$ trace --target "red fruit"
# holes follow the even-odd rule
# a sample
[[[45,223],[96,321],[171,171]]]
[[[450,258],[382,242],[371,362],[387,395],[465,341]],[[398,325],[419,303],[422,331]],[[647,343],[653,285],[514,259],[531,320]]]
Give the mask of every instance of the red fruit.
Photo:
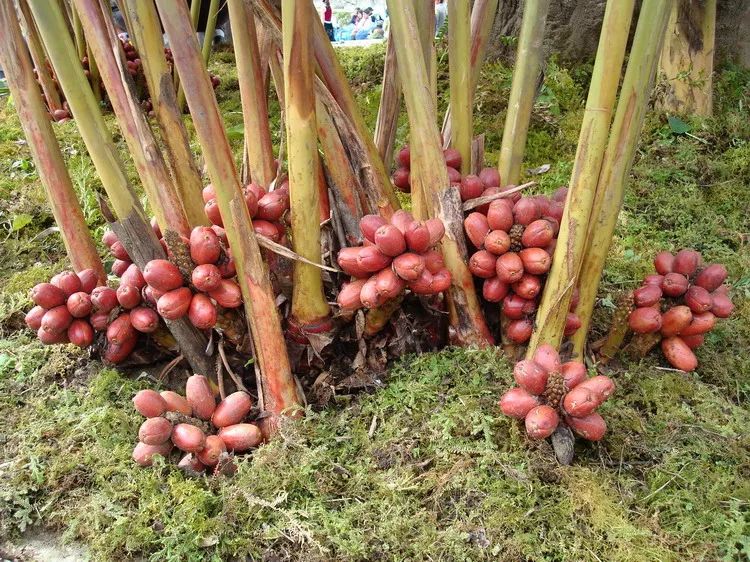
[[[700,264],[701,258],[700,253],[694,250],[684,249],[678,252],[675,256],[675,259],[673,265],[673,271],[689,277],[695,273]]]
[[[186,287],[180,287],[180,288],[165,292],[157,301],[157,310],[159,315],[168,320],[176,320],[186,315],[192,299],[192,291]]]
[[[568,192],[568,188],[564,186],[560,187],[552,194],[551,199],[558,202],[563,202],[566,200]]]
[[[460,192],[461,200],[464,201],[477,198],[481,196],[485,188],[484,184],[478,176],[470,174],[463,177],[459,188]]]
[[[124,260],[116,259],[111,267],[111,273],[117,277],[121,277],[133,263],[129,260]],[[166,246],[165,242],[163,245]]]
[[[74,319],[67,330],[67,336],[70,342],[84,349],[93,343],[94,335],[94,330],[87,320],[80,319]]]
[[[121,306],[126,309],[133,309],[141,303],[141,293],[139,289],[131,285],[120,285],[116,292],[118,301]]]
[[[37,332],[37,337],[42,343],[46,345],[57,344],[61,344],[68,343],[67,330],[57,333],[50,332],[45,330],[41,326]]]
[[[219,207],[218,203],[216,199],[212,199],[205,203],[204,210],[207,217],[212,224],[217,225],[223,227],[223,221]]]
[[[650,274],[645,277],[643,281],[643,285],[655,285],[661,288],[661,285],[664,279],[664,276],[659,274]]]
[[[610,378],[602,375],[598,375],[581,383],[580,386],[592,391],[601,405],[610,395],[611,396],[615,389],[615,384]]]
[[[110,230],[106,230],[102,236],[102,241],[107,247],[111,247],[113,244],[119,240],[117,236],[114,231]]]
[[[132,261],[129,256],[122,243],[118,240],[118,241],[114,242],[110,248],[111,253],[116,259],[123,260]]]
[[[502,313],[508,318],[514,320],[520,320],[525,316],[532,313],[536,310],[536,303],[532,301],[523,298],[513,293],[511,293],[503,299]]]
[[[207,227],[198,226],[192,230],[189,243],[191,258],[196,265],[207,264],[212,264],[219,260],[221,253],[221,244],[219,238],[213,230]]]
[[[551,219],[555,219],[558,223],[558,227],[560,222],[561,223],[564,212],[564,203],[552,200],[549,205],[547,216]]]
[[[661,288],[664,294],[669,297],[677,297],[683,295],[687,290],[689,283],[687,278],[683,275],[679,273],[667,273],[662,283]]]
[[[705,288],[707,291],[712,292],[719,288],[726,279],[727,277],[727,270],[722,264],[711,264],[698,273],[695,279],[695,285]]]
[[[531,439],[543,439],[549,437],[556,429],[559,424],[559,417],[556,411],[548,405],[541,405],[530,410],[525,419],[525,425],[527,433]]]
[[[365,238],[371,242],[375,243],[375,234],[376,230],[388,222],[380,215],[370,214],[362,217],[359,223],[361,232]]]
[[[521,260],[524,271],[536,275],[541,275],[549,271],[551,264],[551,257],[543,248],[525,248],[518,253]]]
[[[521,388],[515,387],[506,392],[499,401],[499,405],[504,415],[518,419],[524,419],[531,409],[539,405],[539,399]]]
[[[163,237],[160,227],[156,218],[157,217],[152,217],[150,221],[150,223],[152,230],[158,239],[164,238]]]
[[[410,172],[408,168],[399,167],[395,170],[392,175],[391,179],[396,188],[405,193],[411,193],[410,176]]]
[[[208,292],[215,290],[220,286],[222,278],[221,272],[217,266],[213,264],[203,264],[195,267],[192,273],[191,278],[192,283],[199,291]]]
[[[243,304],[241,290],[238,284],[229,279],[222,279],[218,289],[209,292],[208,295],[217,302],[218,305],[224,308],[238,308]]]
[[[464,219],[464,228],[468,238],[476,248],[482,248],[486,237],[489,233],[490,229],[487,218],[486,216],[478,212],[472,212]]]
[[[123,345],[137,338],[136,332],[131,323],[129,313],[122,313],[108,325],[106,336],[108,342],[118,345]]]
[[[544,369],[549,373],[559,373],[561,368],[561,363],[559,354],[553,346],[549,344],[542,344],[536,350],[533,357],[533,361]]]
[[[560,224],[558,220],[553,217],[546,215],[544,215],[542,220],[544,220],[550,223],[552,229],[553,235],[553,236],[557,236],[559,232],[559,230]]]
[[[404,280],[399,277],[392,269],[383,269],[375,275],[376,279],[376,290],[387,299],[391,299],[397,297],[404,289],[406,285]]]
[[[486,301],[491,302],[500,302],[507,296],[510,289],[509,285],[499,280],[497,276],[484,280],[483,287],[483,296]]]
[[[257,218],[270,221],[278,221],[289,207],[288,198],[288,193],[284,190],[279,189],[268,193],[259,199],[258,204]]]
[[[135,264],[131,264],[121,276],[121,285],[130,285],[135,287],[140,290],[145,287],[146,283],[144,278],[139,268]]]
[[[544,248],[551,242],[554,236],[554,231],[550,222],[544,219],[540,219],[532,222],[524,229],[521,240],[524,247],[531,247]]]
[[[406,250],[406,242],[403,233],[396,227],[391,224],[387,224],[379,227],[375,234],[375,245],[384,255],[392,257],[398,256]]]
[[[488,167],[482,169],[479,174],[479,178],[486,187],[497,187],[501,185],[501,178],[499,172],[496,168],[492,167]]]
[[[407,144],[397,153],[396,158],[397,163],[401,166],[406,168],[410,168],[410,148]]]
[[[414,281],[418,279],[425,267],[425,259],[416,253],[408,252],[398,256],[393,260],[392,267],[396,274],[402,279],[406,281]]]
[[[141,466],[148,467],[153,464],[153,457],[157,456],[167,457],[171,451],[173,446],[171,442],[167,442],[160,445],[149,445],[139,442],[135,447],[133,451],[132,457],[135,462]]]
[[[42,317],[41,324],[41,330],[54,334],[60,334],[66,331],[74,319],[66,307],[68,306],[61,305],[48,310],[45,313]]]
[[[149,333],[153,332],[158,328],[159,322],[159,315],[152,309],[147,307],[139,306],[130,311],[130,321],[133,327],[138,331],[142,333]]]
[[[398,210],[391,216],[390,223],[395,226],[396,226],[404,235],[409,224],[414,221],[412,214],[407,211],[403,210]]]
[[[426,225],[419,221],[415,221],[407,226],[405,238],[408,249],[413,252],[420,253],[424,252],[430,247],[430,232]]]
[[[514,221],[519,224],[528,225],[541,218],[541,210],[538,203],[534,198],[528,197],[522,197],[515,205],[513,209]]]
[[[712,295],[713,303],[711,311],[717,318],[727,318],[733,313],[734,306],[730,298],[727,295],[716,292]]]
[[[557,244],[557,239],[553,239],[548,246],[547,245],[544,249],[550,256],[554,256]]]
[[[485,250],[479,250],[470,257],[468,267],[472,274],[478,277],[486,279],[495,277],[496,273],[496,262],[498,259],[496,256]]]
[[[450,166],[446,168],[449,181],[451,185],[459,185],[461,181],[462,177],[460,171]],[[460,186],[459,189],[460,192]]]
[[[97,331],[104,331],[107,329],[109,321],[109,312],[98,311],[93,313],[89,317],[89,321],[93,328]]]
[[[380,251],[377,246],[368,246],[364,247],[358,248],[357,259],[357,264],[361,271],[364,271],[368,273],[374,273],[388,266],[391,262],[391,258]]]
[[[452,279],[450,273],[447,269],[442,269],[433,275],[432,288],[432,294],[435,294],[443,292],[449,289]]]
[[[440,219],[432,218],[425,221],[425,225],[428,229],[430,233],[430,247],[434,246],[441,241],[445,233],[445,227],[443,223]]]
[[[216,308],[207,295],[199,293],[193,295],[188,311],[188,317],[191,323],[197,328],[203,330],[213,328],[217,320],[217,312]]]
[[[51,283],[62,290],[66,297],[82,290],[82,284],[78,275],[71,271],[64,271],[54,276]]]
[[[662,316],[662,321],[661,334],[666,337],[679,334],[682,330],[689,326],[693,318],[693,314],[687,306],[681,305],[667,310]]]
[[[171,439],[174,445],[181,450],[185,452],[197,453],[205,447],[206,437],[203,431],[199,428],[193,425],[185,423],[179,423],[172,429]]]
[[[443,154],[446,165],[457,170],[461,168],[462,158],[460,153],[457,149],[453,148],[447,148],[443,150]]]
[[[192,416],[192,408],[184,396],[172,391],[162,391],[160,395],[164,400],[166,404],[166,411],[177,412],[190,416]]]
[[[693,315],[691,323],[678,332],[680,336],[691,336],[704,334],[712,330],[715,325],[716,318],[714,314],[710,312],[704,312],[702,313],[698,313]]]
[[[46,309],[50,309],[65,304],[67,297],[61,289],[50,283],[41,283],[34,286],[31,291],[30,296],[31,300],[36,304]]]
[[[653,333],[659,331],[662,325],[662,316],[659,310],[652,307],[637,308],[630,313],[628,320],[628,325],[633,332],[641,334],[648,333]]]
[[[688,289],[684,297],[685,303],[694,313],[698,313],[710,311],[713,305],[713,300],[709,292],[704,288],[696,285],[692,285]]]
[[[256,201],[263,197],[266,193],[266,190],[261,186],[255,183],[250,182],[245,188],[244,191],[251,193],[255,196]]]
[[[229,451],[240,452],[259,446],[263,439],[261,431],[256,425],[247,423],[242,423],[220,428],[218,435],[224,443]]]
[[[155,259],[147,263],[143,272],[144,280],[151,286],[159,291],[166,292],[182,287],[183,283],[183,277],[178,267],[167,260],[163,259]]]
[[[42,318],[46,312],[46,309],[38,305],[36,305],[26,314],[25,318],[25,322],[27,326],[31,329],[35,331],[40,329],[41,325]]]
[[[514,223],[513,212],[513,205],[511,201],[507,199],[498,199],[491,202],[489,205],[487,213],[487,219],[489,226],[492,230],[496,230],[509,231]]]
[[[483,245],[486,250],[498,256],[503,254],[510,250],[511,242],[510,236],[503,230],[492,230],[485,237]]]
[[[541,282],[538,277],[527,273],[524,273],[520,279],[515,283],[511,285],[515,293],[522,298],[529,300],[535,299],[541,290]]]
[[[582,322],[579,316],[575,313],[569,312],[566,317],[566,322],[564,330],[564,337],[570,337],[582,326]]]
[[[572,416],[579,417],[587,416],[595,411],[598,406],[602,403],[603,399],[600,395],[590,388],[585,387],[585,381],[572,389],[564,396],[562,404],[565,411]]]
[[[514,378],[517,384],[525,390],[535,395],[539,395],[543,393],[546,387],[549,375],[549,371],[543,366],[535,361],[526,359],[517,362],[514,368]]]
[[[387,300],[386,296],[378,291],[376,275],[372,275],[364,284],[360,292],[360,299],[363,305],[368,308],[376,308],[382,305]]]
[[[162,417],[152,417],[145,420],[140,426],[138,435],[141,442],[150,445],[160,445],[168,441],[172,432],[172,423]]]
[[[226,452],[226,447],[224,443],[218,435],[208,435],[206,439],[203,449],[196,454],[199,461],[206,466],[214,466],[218,464],[222,454]]]
[[[424,269],[417,280],[408,283],[410,290],[416,294],[433,294],[433,290],[432,288],[434,280],[434,275],[429,270]]]
[[[660,287],[654,284],[648,284],[636,289],[633,293],[633,302],[636,307],[648,307],[656,304],[662,299],[662,291]]]
[[[605,421],[600,414],[595,412],[587,416],[578,418],[571,416],[566,416],[565,420],[572,430],[579,436],[590,441],[598,441],[602,439],[606,432],[607,427]]]
[[[680,337],[691,350],[696,349],[704,343],[705,339],[705,334],[698,334],[696,335],[689,335],[691,336],[680,335]]]
[[[205,420],[209,420],[215,411],[216,405],[209,381],[205,376],[199,375],[192,375],[187,379],[185,390],[186,394],[186,398],[192,409],[194,415],[199,418]]]
[[[530,339],[533,329],[533,323],[531,319],[527,318],[525,318],[518,320],[514,320],[507,326],[506,335],[510,341],[519,344],[525,343]]]
[[[668,362],[674,367],[683,371],[689,372],[696,369],[698,362],[696,356],[687,344],[678,336],[664,338],[661,342],[661,348],[664,355]]]
[[[430,273],[434,274],[443,269],[445,266],[444,260],[441,253],[436,250],[430,250],[422,255],[425,261],[425,267]]]
[[[246,188],[243,191],[245,201],[247,209],[251,219],[255,217],[257,213],[258,207],[258,198],[254,192]]]
[[[238,391],[228,395],[219,403],[214,412],[211,419],[213,425],[219,428],[240,423],[245,418],[252,408],[253,403],[250,395],[242,391]]]
[[[542,216],[548,215],[550,210],[550,206],[551,202],[549,198],[543,195],[538,195],[534,197],[534,198],[539,206]]]
[[[340,268],[348,275],[360,278],[364,278],[369,276],[369,274],[365,269],[361,267],[358,260],[360,247],[345,247],[340,250],[337,258],[337,262]]]
[[[253,219],[253,228],[257,236],[260,235],[270,239],[275,242],[279,242],[281,238],[281,234],[276,226],[277,223],[273,223],[265,220],[257,219]]]
[[[363,279],[358,279],[349,283],[345,283],[338,294],[337,302],[343,311],[353,311],[357,310],[363,306],[360,297],[360,293],[362,288],[367,281]]]
[[[132,400],[135,408],[140,414],[148,418],[152,418],[160,416],[167,410],[167,404],[163,398],[155,390],[145,389],[137,393]]]
[[[86,269],[81,271],[77,274],[81,283],[81,291],[89,293],[96,287],[99,281],[98,275],[94,269]]]
[[[657,273],[662,275],[666,275],[673,272],[675,256],[669,252],[663,251],[657,254],[654,259],[654,266]]]
[[[524,273],[523,262],[517,253],[512,252],[508,252],[497,258],[496,267],[497,274],[501,281],[510,284],[514,283],[520,280]]]
[[[568,361],[570,362],[563,363],[560,368],[560,373],[562,374],[566,389],[571,390],[581,383],[587,380],[587,373],[585,365],[581,362],[577,361]]]
[[[80,291],[69,296],[66,303],[68,310],[74,318],[83,318],[89,316],[93,308],[93,306],[90,295],[86,292]]]

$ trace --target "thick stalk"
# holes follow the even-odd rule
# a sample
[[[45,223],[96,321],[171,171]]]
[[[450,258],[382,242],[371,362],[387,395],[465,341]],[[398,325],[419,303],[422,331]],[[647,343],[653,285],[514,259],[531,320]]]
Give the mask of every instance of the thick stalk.
[[[523,20],[519,38],[512,83],[502,140],[498,167],[503,184],[519,184],[521,168],[531,114],[536,94],[537,85],[543,56],[542,45],[544,31],[550,0],[527,0],[524,7]]]
[[[572,294],[575,288],[586,245],[586,234],[608,137],[611,118],[616,98],[635,0],[608,1],[600,36],[600,40],[580,132],[577,151],[551,269],[546,282],[544,291],[537,314],[535,329],[528,347],[529,358],[540,344],[548,343],[557,348],[561,342]]]
[[[89,78],[92,90],[97,100],[102,100],[103,98],[101,88],[101,77],[98,65],[89,46],[87,44],[87,54],[89,61]]]
[[[159,225],[163,231],[172,230],[184,236],[190,236],[190,227],[160,150],[154,138],[142,111],[126,85],[128,75],[120,59],[115,56],[115,52],[119,52],[119,42],[111,23],[106,20],[101,12],[100,0],[74,0],[75,8],[83,24],[90,49],[101,67],[101,75],[120,128],[127,143],[137,171]]]
[[[148,88],[156,118],[159,124],[168,162],[171,166],[172,182],[178,194],[188,222],[191,227],[208,224],[201,195],[202,187],[201,177],[191,151],[187,132],[184,125],[164,52],[161,29],[157,12],[152,0],[130,0],[123,5],[128,16],[130,32],[138,47]]]
[[[46,63],[46,55],[42,46],[35,23],[32,18],[26,0],[19,0],[19,6],[22,14],[28,47],[34,67],[37,72],[37,76],[43,91],[50,114],[55,110],[62,108],[62,103],[57,89],[48,70]]]
[[[0,62],[13,97],[16,109],[38,171],[72,266],[75,271],[91,268],[97,272],[100,284],[106,283],[106,275],[94,242],[88,229],[62,155],[34,77],[33,67],[27,52],[13,5],[9,2],[0,2],[0,33],[4,39],[0,43]]]
[[[241,97],[249,169],[251,180],[267,189],[275,177],[273,151],[269,123],[266,92],[263,80],[257,36],[253,12],[248,0],[229,0],[228,6],[236,59],[236,64]]]
[[[190,17],[193,30],[197,30],[198,22],[200,15],[202,0],[191,0],[190,7]],[[179,81],[179,76],[176,67],[174,69],[174,85],[178,92],[177,97],[178,107],[182,110],[185,106],[185,97],[183,89]]]
[[[470,27],[470,0],[454,0],[448,3],[449,37],[450,109],[451,113],[453,138],[451,144],[461,154],[462,160],[461,173],[465,175],[470,173],[472,161],[471,154],[473,135],[473,116],[471,102]]]
[[[463,230],[463,213],[457,191],[450,187],[436,124],[436,111],[429,93],[427,69],[423,58],[412,54],[420,52],[416,19],[413,7],[407,3],[402,4],[396,0],[389,0],[388,4],[394,41],[399,62],[399,69],[409,121],[412,138],[412,175],[424,186],[432,216],[442,219],[447,230],[442,242],[444,260],[452,278],[450,288],[447,292],[452,341],[460,345],[491,345],[493,341],[482,312],[475,292],[473,278],[466,264],[466,248]]]
[[[205,66],[202,60],[185,5],[171,0],[157,0],[157,5],[173,50],[175,63],[185,88],[187,99],[212,182],[216,190],[218,203],[237,270],[237,275],[243,295],[244,305],[253,340],[256,360],[261,372],[259,393],[263,396],[264,408],[273,415],[264,419],[263,428],[267,436],[273,433],[281,414],[296,410],[300,403],[295,380],[290,366],[279,314],[269,276],[258,245],[235,167],[233,155],[223,127],[221,116]]]
[[[626,183],[635,153],[646,110],[673,0],[659,0],[645,3],[641,10],[604,159],[599,177],[597,191],[588,228],[586,254],[582,263],[578,280],[580,296],[577,312],[583,324],[573,336],[574,356],[583,356],[587,334],[589,329],[599,283],[622,205]]]
[[[202,55],[205,67],[208,67],[208,63],[210,59],[210,56],[213,45],[213,38],[216,27],[216,23],[218,15],[220,2],[217,0],[211,0],[210,2],[204,38],[202,48]]]
[[[416,0],[414,3],[414,9],[419,33],[420,43],[426,66],[429,82],[429,86],[434,106],[437,107],[437,69],[436,52],[434,43],[435,31],[435,6],[433,0]]]
[[[86,41],[84,35],[82,23],[78,13],[72,6],[70,12],[71,16],[76,50],[79,60],[82,60],[87,54],[87,50]]]
[[[490,35],[498,8],[498,0],[475,0],[472,8],[471,23],[471,53],[470,57],[471,73],[470,102],[472,105],[480,73],[481,67],[484,61]],[[442,132],[444,148],[450,146],[452,134],[451,129],[450,105],[444,117]]]
[[[318,159],[313,80],[314,72],[310,50],[310,36],[309,21],[313,16],[309,0],[283,0],[282,5],[286,128],[287,132],[292,239],[294,250],[303,257],[316,263],[321,263],[319,210],[319,197],[317,185]],[[302,327],[318,323],[329,315],[329,309],[323,289],[322,272],[320,268],[295,260],[292,306],[292,319]]]
[[[374,140],[377,150],[387,170],[392,164],[393,151],[401,103],[401,95],[396,56],[391,34],[389,33],[385,58],[380,103],[375,127]]]

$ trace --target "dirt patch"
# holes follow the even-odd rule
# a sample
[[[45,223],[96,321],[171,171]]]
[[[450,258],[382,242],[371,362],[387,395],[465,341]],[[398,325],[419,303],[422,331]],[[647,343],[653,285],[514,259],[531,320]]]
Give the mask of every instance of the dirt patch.
[[[34,529],[29,531],[13,544],[0,544],[0,559],[23,562],[81,562],[90,558],[87,550],[83,545],[75,543],[63,545],[59,535],[43,529]]]

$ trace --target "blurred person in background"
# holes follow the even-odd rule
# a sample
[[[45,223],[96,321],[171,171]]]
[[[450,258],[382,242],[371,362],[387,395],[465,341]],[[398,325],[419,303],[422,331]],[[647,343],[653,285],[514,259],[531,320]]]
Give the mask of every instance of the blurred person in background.
[[[443,0],[435,0],[435,36],[437,37],[447,18],[447,3]]]
[[[329,0],[324,0],[324,4],[323,21],[325,30],[329,38],[332,42],[334,39],[334,28],[332,20],[333,16],[333,11]]]

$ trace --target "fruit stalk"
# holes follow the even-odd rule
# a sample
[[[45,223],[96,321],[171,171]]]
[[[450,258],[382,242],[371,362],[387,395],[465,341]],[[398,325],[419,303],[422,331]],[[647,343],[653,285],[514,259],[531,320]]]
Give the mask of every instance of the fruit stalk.
[[[536,327],[529,344],[528,354],[533,354],[539,345],[548,343],[558,348],[562,339],[566,320],[586,245],[586,234],[610,128],[610,123],[626,48],[635,0],[624,0],[617,2],[608,2],[600,35],[599,45],[580,132],[577,151],[551,268],[537,314]]]
[[[574,356],[582,356],[603,268],[616,226],[623,200],[626,181],[632,164],[649,99],[649,95],[664,37],[672,0],[660,2],[651,2],[644,5],[640,14],[603,163],[601,168],[596,195],[592,206],[587,236],[586,251],[580,270],[578,279],[580,298],[577,310],[583,324],[573,337]]]
[[[17,112],[53,213],[73,268],[77,272],[90,268],[95,270],[100,284],[106,283],[106,275],[95,245],[87,226],[73,186],[34,78],[32,63],[27,53],[16,14],[11,3],[0,3],[0,28],[4,40],[0,42],[0,62],[13,97]],[[26,20],[27,27],[32,27],[34,23],[30,18]]]
[[[453,137],[450,145],[459,151],[462,159],[461,172],[463,176],[470,173],[472,160],[471,154],[473,130],[471,98],[470,31],[470,0],[454,0],[448,4],[448,18],[451,23],[449,27],[449,62],[450,84],[450,106]]]
[[[536,94],[537,85],[543,56],[542,44],[545,26],[550,0],[529,0],[525,2],[512,83],[503,133],[498,168],[504,184],[518,184],[531,114]]]

